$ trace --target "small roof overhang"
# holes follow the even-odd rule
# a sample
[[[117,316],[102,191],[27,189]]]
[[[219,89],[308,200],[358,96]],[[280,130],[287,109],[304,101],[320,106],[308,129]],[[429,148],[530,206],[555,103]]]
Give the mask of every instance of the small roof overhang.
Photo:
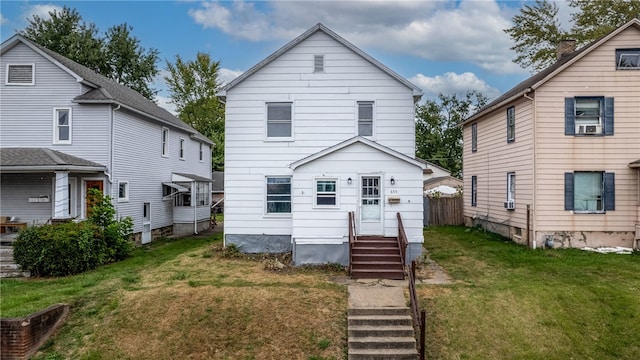
[[[630,163],[629,164],[628,166],[631,168],[635,168],[640,169],[640,159],[637,160]]]
[[[106,172],[106,167],[98,163],[48,148],[0,148],[0,172],[5,173],[36,173],[41,172],[64,171],[88,173]]]
[[[170,182],[163,182],[162,184],[171,188],[176,191],[172,191],[169,195],[163,196],[162,200],[167,200],[177,195],[177,194],[190,192],[190,189],[187,188],[177,184]]]
[[[171,181],[174,182],[189,182],[193,181],[204,182],[212,182],[212,179],[193,174],[183,173],[172,173],[172,177]]]

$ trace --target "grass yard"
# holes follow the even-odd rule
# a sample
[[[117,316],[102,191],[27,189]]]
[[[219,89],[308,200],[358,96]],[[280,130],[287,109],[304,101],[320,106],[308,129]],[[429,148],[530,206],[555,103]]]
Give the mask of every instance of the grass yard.
[[[287,269],[279,272],[265,270],[264,262],[234,256],[221,250],[221,233],[212,238],[184,239],[176,241],[162,241],[136,251],[132,258],[85,274],[57,279],[3,280],[0,284],[2,299],[0,308],[2,317],[22,316],[61,301],[72,304],[72,314],[57,336],[37,355],[37,359],[327,359],[343,359],[346,347],[346,324],[347,294],[346,287],[329,282],[329,275],[345,275],[333,268],[319,269]]]
[[[449,273],[453,280],[453,286],[420,286],[419,291],[423,307],[427,308],[427,359],[640,359],[640,256],[590,253],[575,249],[555,250],[532,250],[514,244],[498,236],[480,231],[455,227],[442,227],[425,231],[425,246],[434,260]]]

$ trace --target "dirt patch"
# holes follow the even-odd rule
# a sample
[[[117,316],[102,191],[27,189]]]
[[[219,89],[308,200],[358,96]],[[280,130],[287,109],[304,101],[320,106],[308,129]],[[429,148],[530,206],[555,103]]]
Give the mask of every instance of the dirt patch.
[[[440,285],[446,285],[452,283],[451,279],[447,272],[441,267],[433,260],[429,256],[428,252],[425,252],[424,256],[423,261],[417,262],[416,273],[416,279],[419,283],[423,284]]]

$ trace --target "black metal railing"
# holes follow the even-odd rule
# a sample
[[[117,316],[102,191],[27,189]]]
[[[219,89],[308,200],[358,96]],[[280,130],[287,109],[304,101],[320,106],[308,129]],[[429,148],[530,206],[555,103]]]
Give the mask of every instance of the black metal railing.
[[[350,212],[348,213],[349,229],[349,276],[352,276],[352,254],[353,248],[357,239],[355,228],[355,216],[354,212]]]

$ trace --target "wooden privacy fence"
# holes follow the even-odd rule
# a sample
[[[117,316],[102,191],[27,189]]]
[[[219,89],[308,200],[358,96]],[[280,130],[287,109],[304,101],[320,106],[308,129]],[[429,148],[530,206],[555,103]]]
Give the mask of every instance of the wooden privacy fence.
[[[449,197],[433,198],[425,197],[423,205],[424,207],[424,215],[423,226],[456,225],[464,225],[463,208],[463,197]]]

